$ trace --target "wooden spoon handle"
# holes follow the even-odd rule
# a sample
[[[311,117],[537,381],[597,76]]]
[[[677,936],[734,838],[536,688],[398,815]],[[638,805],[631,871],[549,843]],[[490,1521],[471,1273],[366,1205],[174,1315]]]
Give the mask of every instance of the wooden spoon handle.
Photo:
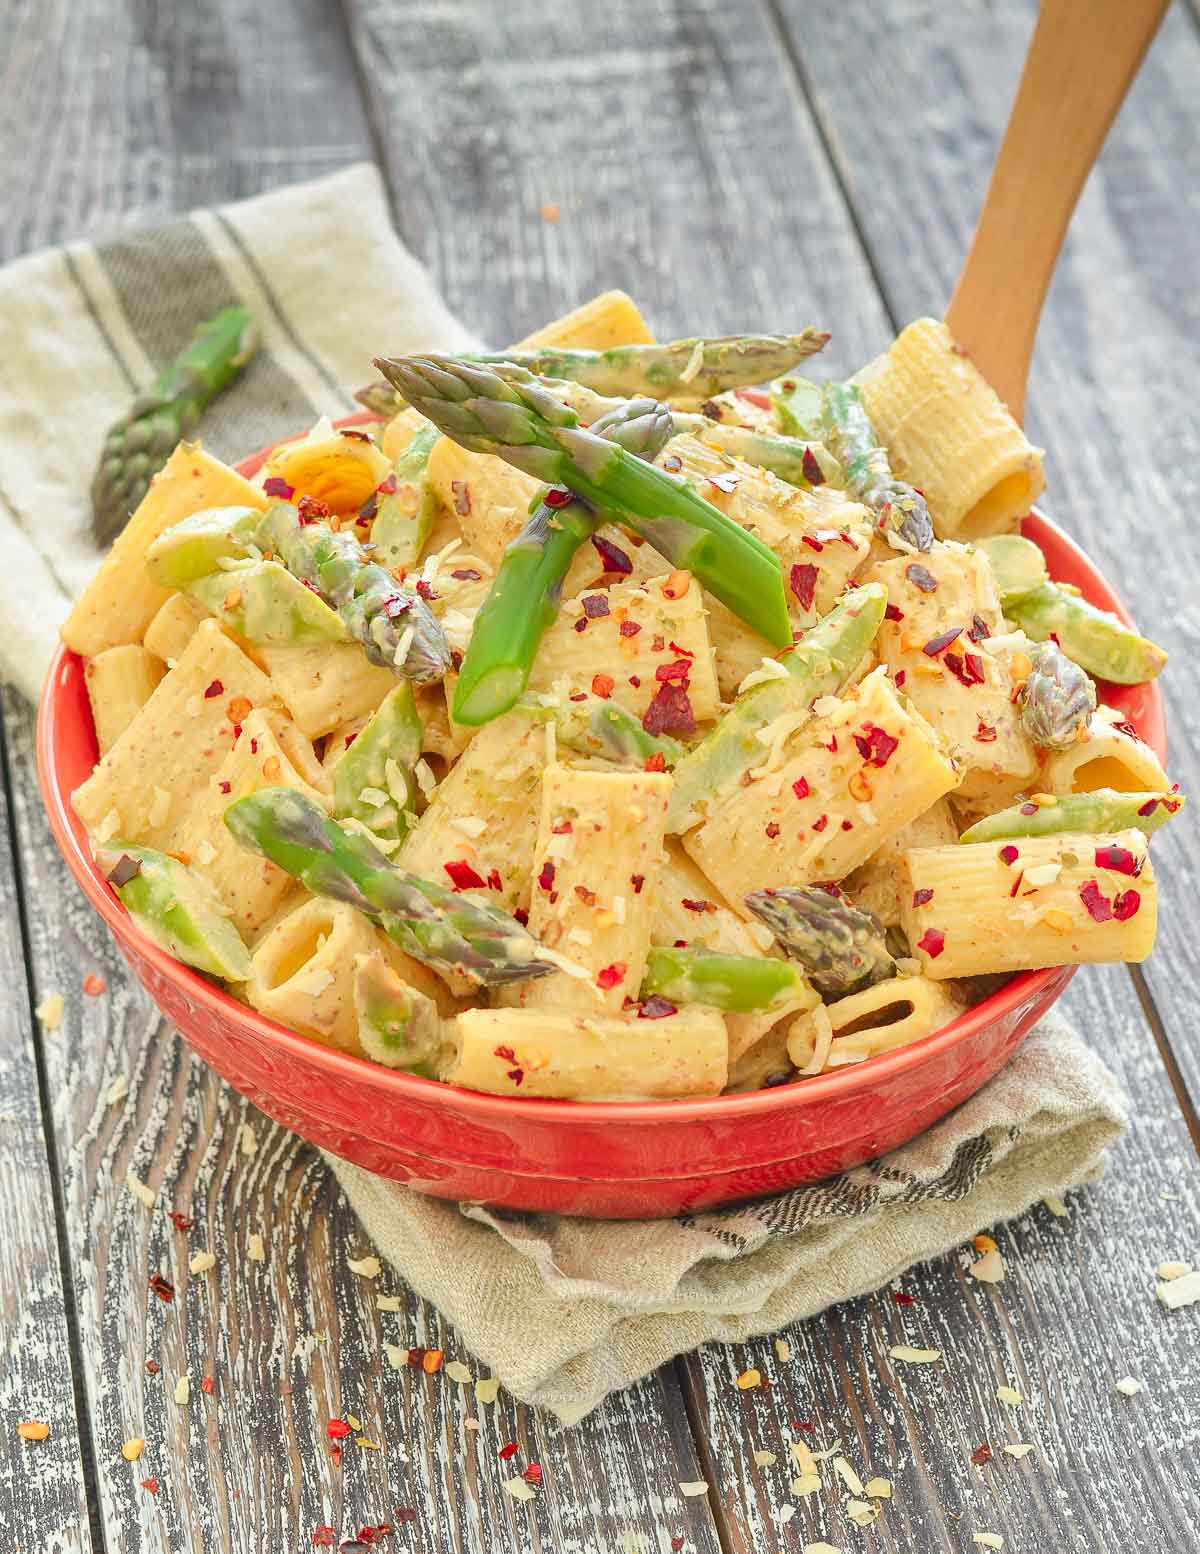
[[[1066,230],[1081,190],[1118,109],[1165,12],[1169,0],[1044,0],[973,241],[946,312],[946,325],[1018,420],[1023,419],[1026,384],[1040,312]]]

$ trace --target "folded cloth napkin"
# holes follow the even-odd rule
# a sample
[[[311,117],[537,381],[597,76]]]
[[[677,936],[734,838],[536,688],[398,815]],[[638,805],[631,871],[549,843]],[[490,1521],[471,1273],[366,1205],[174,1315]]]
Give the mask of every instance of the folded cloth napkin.
[[[935,1128],[890,1156],[841,1177],[758,1203],[674,1221],[616,1222],[500,1213],[428,1199],[332,1157],[330,1163],[371,1237],[404,1279],[455,1322],[465,1343],[514,1394],[576,1421],[607,1395],[697,1344],[762,1334],[886,1283],[907,1267],[1099,1174],[1105,1150],[1125,1125],[1122,1099],[1109,1072],[1061,1021],[1047,1019],[991,1084]],[[180,352],[195,325],[236,300],[249,306],[259,325],[263,346],[239,380],[206,412],[201,430],[206,445],[230,460],[325,415],[354,410],[351,390],[369,378],[373,352],[457,348],[476,343],[443,305],[424,270],[396,239],[375,167],[360,164],[327,178],[149,228],[31,256],[0,271],[0,533],[7,564],[0,572],[0,672],[32,698],[37,696],[60,621],[99,560],[90,533],[88,487],[104,433],[137,392]]]
[[[1127,1126],[1124,1100],[1112,1075],[1061,1019],[1050,1015],[1033,1031],[1004,1070],[974,1097],[913,1142],[852,1172],[761,1201],[682,1219],[626,1222],[505,1213],[427,1198],[334,1157],[327,1157],[360,1220],[380,1251],[411,1287],[449,1317],[466,1345],[513,1394],[574,1423],[614,1391],[635,1381],[676,1355],[710,1341],[737,1341],[772,1332],[840,1301],[880,1288],[912,1265],[962,1244],[976,1232],[1101,1175],[1106,1150]]]
[[[57,640],[57,627],[100,561],[91,535],[89,488],[105,432],[182,349],[196,326],[235,301],[249,306],[259,328],[262,346],[238,380],[206,410],[199,432],[206,447],[228,460],[303,428],[320,415],[341,416],[358,409],[351,392],[372,378],[371,357],[379,352],[461,348],[477,343],[444,306],[426,272],[395,236],[380,175],[372,164],[356,164],[331,176],[230,205],[28,256],[0,270],[0,542],[6,561],[0,572],[0,675],[35,700]]]

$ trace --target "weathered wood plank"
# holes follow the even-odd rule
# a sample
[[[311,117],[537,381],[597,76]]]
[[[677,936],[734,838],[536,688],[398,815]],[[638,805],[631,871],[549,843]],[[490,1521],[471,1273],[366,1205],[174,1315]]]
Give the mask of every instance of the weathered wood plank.
[[[0,1006],[0,1137],[0,1331],[3,1335],[0,1395],[0,1526],[17,1547],[28,1537],[30,1547],[80,1552],[92,1550],[76,1411],[64,1287],[55,1227],[55,1204],[39,1089],[34,1033],[20,925],[7,796],[0,789],[0,984],[6,991]],[[28,1443],[17,1435],[20,1421],[42,1421],[50,1426],[49,1437]]]

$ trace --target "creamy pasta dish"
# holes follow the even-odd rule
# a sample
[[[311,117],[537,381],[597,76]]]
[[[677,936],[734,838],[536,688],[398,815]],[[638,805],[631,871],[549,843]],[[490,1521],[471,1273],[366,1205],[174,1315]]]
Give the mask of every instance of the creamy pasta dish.
[[[1155,936],[1157,892],[1148,839],[1183,803],[1153,752],[1103,699],[1105,685],[1148,681],[1166,662],[1160,648],[1050,575],[1019,523],[1043,487],[1041,456],[940,322],[920,320],[849,382],[801,376],[829,338],[820,331],[657,343],[628,297],[610,292],[505,353],[377,359],[382,380],[359,395],[379,419],[278,444],[251,480],[186,441],[169,457],[62,630],[85,664],[99,761],[72,798],[109,885],[144,932],[248,1006],[313,1040],[436,1081],[503,1095],[598,1100],[704,1096],[799,1081],[919,1041],[1020,970],[1147,957]]]

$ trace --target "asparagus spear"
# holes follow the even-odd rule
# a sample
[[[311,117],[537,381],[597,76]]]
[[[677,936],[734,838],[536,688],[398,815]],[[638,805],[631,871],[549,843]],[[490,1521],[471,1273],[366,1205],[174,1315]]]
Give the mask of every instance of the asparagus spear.
[[[777,647],[790,644],[791,630],[779,561],[767,546],[726,517],[683,482],[630,453],[621,444],[579,427],[576,413],[536,383],[508,383],[486,366],[442,358],[376,359],[376,364],[413,405],[462,445],[476,451],[491,452],[551,484],[567,486],[597,510],[614,510],[677,568],[689,570],[701,584]]]
[[[218,570],[184,584],[182,588],[230,628],[259,645],[301,645],[350,641],[350,634],[341,617],[326,604],[321,597],[298,581],[286,568],[273,561],[257,561],[229,570]]]
[[[1036,745],[1051,749],[1064,749],[1075,742],[1079,729],[1088,723],[1097,706],[1095,687],[1085,672],[1062,653],[1053,642],[1046,641],[1035,646],[1031,653],[1032,669],[1020,688],[1017,703],[1021,725]]]
[[[736,1012],[768,1010],[786,1005],[809,991],[803,974],[788,960],[713,952],[705,949],[650,947],[641,986],[642,998],[658,995],[673,1003],[698,1003]]]
[[[349,532],[336,532],[326,523],[303,515],[288,502],[275,502],[262,514],[254,539],[262,551],[274,553],[295,576],[311,585],[341,618],[353,639],[361,643],[370,661],[393,669],[405,678],[421,682],[442,678],[449,666],[451,656],[440,626],[421,595],[399,584],[388,570],[370,561],[362,545]]]
[[[1070,659],[1094,676],[1118,684],[1139,684],[1158,676],[1168,659],[1165,651],[1124,624],[1114,615],[1096,608],[1080,596],[1066,592],[1056,584],[1048,581],[1027,594],[1003,600],[1004,613],[1032,639],[1046,642],[1052,635]]]
[[[395,488],[378,498],[371,533],[374,559],[390,569],[399,566],[412,567],[420,558],[437,516],[437,500],[426,479],[429,456],[441,435],[435,426],[425,424],[418,428],[395,462],[389,482]]]
[[[784,951],[804,967],[814,988],[826,996],[840,996],[895,975],[895,962],[887,948],[884,927],[873,912],[855,905],[836,889],[815,886],[800,888],[788,887],[753,892],[744,897],[747,908],[768,927]]]
[[[830,338],[829,334],[810,327],[793,336],[734,336],[709,339],[689,338],[663,344],[620,346],[604,351],[552,348],[531,352],[479,353],[463,359],[484,363],[514,363],[540,376],[573,380],[598,393],[627,398],[643,395],[698,404],[721,392],[767,381],[821,350]]]
[[[373,955],[355,957],[353,986],[359,1037],[365,1054],[376,1062],[431,1078],[437,1078],[436,1063],[441,1044],[441,1022],[436,1003],[402,980],[377,950]]]
[[[649,763],[664,770],[674,767],[685,755],[685,747],[670,736],[649,734],[638,718],[618,703],[589,693],[578,693],[580,697],[548,707],[541,704],[526,704],[530,712],[540,721],[555,720],[557,739],[583,754],[599,757],[644,771]]]
[[[178,960],[226,981],[243,981],[250,975],[251,957],[210,883],[174,858],[151,848],[111,840],[96,850],[96,860],[123,905],[140,928]]]
[[[823,386],[820,424],[824,442],[845,470],[847,491],[877,515],[876,526],[885,537],[894,532],[916,550],[929,551],[934,537],[932,522],[924,496],[914,488],[892,476],[887,451],[878,444],[857,385],[828,383]]]
[[[1115,834],[1135,827],[1149,837],[1167,822],[1185,803],[1184,796],[1174,793],[1123,792],[1102,788],[1090,792],[1059,795],[1049,804],[1020,804],[983,818],[963,832],[958,841],[966,843],[1061,834]]]
[[[1002,534],[982,539],[976,543],[987,557],[1002,604],[1035,590],[1049,580],[1044,555],[1037,545],[1022,536],[1014,534]]]
[[[390,383],[382,379],[371,383],[355,391],[354,398],[368,410],[381,418],[390,420],[404,408],[404,402]]]
[[[774,721],[791,710],[808,708],[817,698],[838,692],[870,646],[883,618],[887,595],[882,584],[872,583],[850,592],[837,606],[805,633],[794,649],[779,660],[787,676],[761,682],[742,695],[699,744],[679,762],[668,810],[667,831],[679,833],[700,822],[715,797],[735,785],[750,768],[761,764],[768,751],[757,735]]]
[[[548,974],[555,969],[551,962],[537,957],[542,946],[509,914],[393,866],[365,836],[342,827],[303,794],[285,787],[267,787],[231,804],[225,812],[225,824],[242,846],[269,859],[315,894],[346,902],[376,924],[407,953],[443,974],[461,974],[481,984],[495,986]]]
[[[193,340],[107,432],[91,487],[93,533],[98,543],[106,545],[114,539],[145,494],[151,480],[179,441],[193,432],[205,407],[235,378],[257,349],[259,335],[247,308],[237,306],[226,308],[196,330]]]
[[[248,558],[254,555],[253,540],[262,515],[260,510],[248,507],[225,507],[201,510],[165,530],[150,543],[145,556],[145,569],[150,580],[167,589],[181,588],[218,570],[223,561]]]
[[[413,770],[421,754],[423,728],[410,683],[402,680],[389,692],[347,750],[338,759],[333,769],[334,815],[339,820],[352,819],[367,827],[381,844],[381,850],[390,851],[403,838],[413,818],[417,790]]]

